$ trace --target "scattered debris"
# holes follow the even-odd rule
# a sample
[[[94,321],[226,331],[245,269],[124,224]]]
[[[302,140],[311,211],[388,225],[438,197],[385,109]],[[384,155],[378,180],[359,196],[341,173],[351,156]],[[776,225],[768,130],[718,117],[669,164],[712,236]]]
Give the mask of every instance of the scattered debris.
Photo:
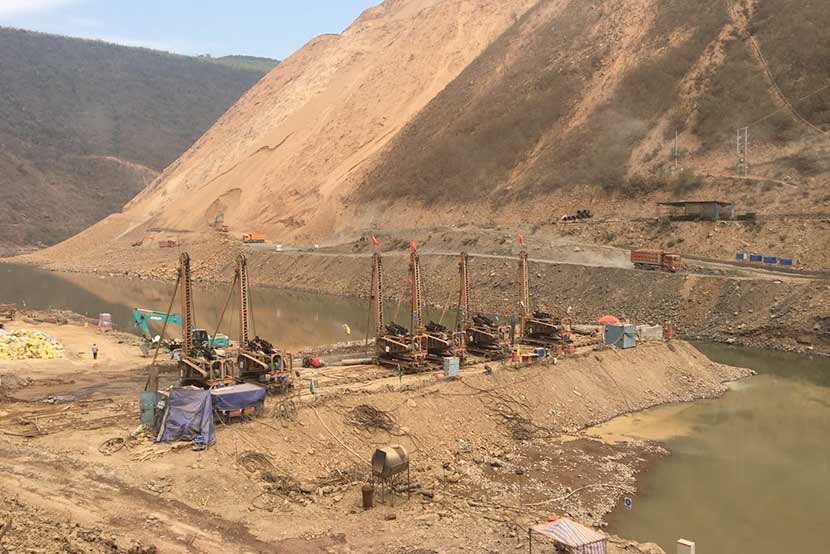
[[[370,405],[363,404],[358,406],[351,410],[349,417],[352,424],[362,427],[368,430],[378,429],[390,432],[397,428],[397,424],[393,416]]]

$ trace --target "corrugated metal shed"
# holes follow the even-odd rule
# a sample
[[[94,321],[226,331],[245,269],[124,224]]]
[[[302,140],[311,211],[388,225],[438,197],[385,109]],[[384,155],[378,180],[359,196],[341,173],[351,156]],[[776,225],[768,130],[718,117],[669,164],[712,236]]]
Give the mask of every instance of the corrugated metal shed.
[[[606,536],[585,526],[565,518],[561,518],[550,522],[534,526],[529,530],[547,537],[558,543],[568,547],[574,552],[580,554],[606,554],[608,540]]]

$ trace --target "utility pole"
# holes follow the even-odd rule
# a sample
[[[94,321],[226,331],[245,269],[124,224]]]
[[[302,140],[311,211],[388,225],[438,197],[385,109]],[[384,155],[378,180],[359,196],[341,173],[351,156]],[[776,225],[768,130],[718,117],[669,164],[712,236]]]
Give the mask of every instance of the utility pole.
[[[675,173],[677,173],[679,164],[678,147],[678,132],[676,129],[675,133],[674,148],[674,167]]]
[[[737,168],[739,176],[747,176],[749,168],[748,161],[748,152],[749,148],[748,135],[748,127],[746,127],[737,129],[737,155],[738,163]]]

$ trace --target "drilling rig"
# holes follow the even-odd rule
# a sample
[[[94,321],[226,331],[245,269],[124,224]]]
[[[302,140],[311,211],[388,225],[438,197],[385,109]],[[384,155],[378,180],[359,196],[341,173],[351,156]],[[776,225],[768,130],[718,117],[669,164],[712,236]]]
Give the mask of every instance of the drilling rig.
[[[292,387],[292,358],[290,354],[284,353],[274,347],[272,343],[256,335],[256,329],[249,283],[249,276],[246,256],[240,254],[236,260],[235,274],[230,293],[232,296],[234,288],[238,288],[239,296],[239,350],[237,360],[240,380],[251,381],[257,384],[264,385],[274,392],[282,392]],[[249,338],[253,331],[254,339]]]
[[[570,327],[569,318],[564,318],[559,322],[550,314],[540,310],[531,310],[528,275],[528,256],[527,251],[523,249],[519,255],[519,275],[521,316],[520,337],[521,343],[551,347],[560,344],[570,336]]]
[[[421,321],[420,298],[420,284],[418,280],[417,266],[410,265],[412,304],[412,333],[402,326],[395,323],[386,324],[384,319],[383,300],[383,273],[380,253],[376,251],[373,255],[373,262],[371,292],[376,328],[376,355],[378,364],[409,370],[416,370],[424,366],[428,355],[426,348],[426,337],[423,333],[423,327]]]
[[[218,357],[211,339],[206,330],[195,328],[195,319],[191,280],[190,258],[187,252],[183,252],[180,256],[178,283],[180,300],[182,305],[182,345],[181,356],[178,364],[180,372],[180,379],[183,386],[192,385],[204,388],[211,388],[215,386],[232,384],[236,383],[234,363],[230,360]]]
[[[463,359],[466,352],[466,338],[462,329],[458,328],[452,331],[441,323],[430,321],[424,327],[422,323],[423,299],[421,288],[420,260],[417,252],[417,248],[413,240],[410,261],[410,272],[412,276],[413,298],[413,329],[420,329],[419,334],[424,334],[426,338],[427,350],[431,357],[441,359],[448,357],[457,357]],[[417,314],[417,326],[416,323],[416,312]]]
[[[466,349],[470,352],[494,360],[509,357],[511,353],[511,326],[499,326],[490,318],[481,314],[473,314],[471,308],[471,289],[469,281],[468,261],[469,257],[466,252],[462,252],[459,260],[460,291],[457,316],[457,329],[466,336]]]

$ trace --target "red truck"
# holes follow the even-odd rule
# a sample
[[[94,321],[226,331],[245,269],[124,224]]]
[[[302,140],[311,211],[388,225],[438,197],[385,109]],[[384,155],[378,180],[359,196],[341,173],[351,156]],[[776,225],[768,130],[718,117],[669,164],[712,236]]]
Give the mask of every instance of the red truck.
[[[680,270],[681,266],[681,255],[674,253],[670,253],[662,250],[650,249],[640,249],[631,251],[630,258],[636,269],[660,270],[674,273]]]

